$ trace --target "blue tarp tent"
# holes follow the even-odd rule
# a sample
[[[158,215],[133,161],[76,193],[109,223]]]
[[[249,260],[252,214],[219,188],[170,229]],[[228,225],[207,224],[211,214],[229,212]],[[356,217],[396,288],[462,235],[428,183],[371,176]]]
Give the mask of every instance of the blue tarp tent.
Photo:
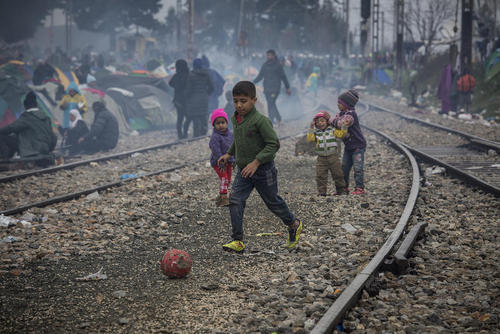
[[[391,79],[389,75],[386,71],[386,70],[378,68],[373,70],[373,80],[387,85],[391,85]]]

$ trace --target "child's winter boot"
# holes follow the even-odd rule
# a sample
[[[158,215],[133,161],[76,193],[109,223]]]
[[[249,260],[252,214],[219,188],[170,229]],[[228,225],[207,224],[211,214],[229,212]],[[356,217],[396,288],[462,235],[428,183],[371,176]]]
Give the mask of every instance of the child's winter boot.
[[[229,200],[227,194],[221,194],[220,197],[220,199],[217,205],[217,206],[222,207],[229,206]]]

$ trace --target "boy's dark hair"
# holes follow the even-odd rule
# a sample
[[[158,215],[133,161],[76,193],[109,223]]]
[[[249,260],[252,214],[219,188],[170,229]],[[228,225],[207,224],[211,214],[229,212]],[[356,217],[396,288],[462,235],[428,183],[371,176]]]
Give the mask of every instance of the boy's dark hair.
[[[274,49],[271,49],[267,50],[266,54],[271,54],[275,56],[276,58],[276,53]]]
[[[252,82],[248,81],[239,81],[233,88],[232,92],[233,96],[244,95],[242,96],[247,96],[251,98],[255,98],[256,96],[256,90],[255,86]]]

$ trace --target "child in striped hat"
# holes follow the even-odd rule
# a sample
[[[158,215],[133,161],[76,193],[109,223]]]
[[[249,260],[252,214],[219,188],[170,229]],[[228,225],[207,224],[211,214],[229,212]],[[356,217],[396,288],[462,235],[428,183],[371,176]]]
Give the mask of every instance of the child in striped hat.
[[[316,152],[318,156],[316,166],[316,180],[318,192],[320,196],[327,196],[328,172],[329,170],[335,183],[336,191],[335,195],[348,194],[345,190],[346,187],[341,166],[340,157],[340,142],[338,142],[336,134],[337,132],[333,126],[329,124],[330,114],[325,111],[319,111],[314,117],[309,129],[306,139],[309,142],[316,142]]]
[[[338,98],[338,107],[340,111],[330,123],[337,129],[346,131],[342,137],[345,147],[342,162],[343,173],[346,186],[348,186],[350,170],[354,167],[355,190],[351,193],[355,195],[360,195],[365,193],[364,186],[364,155],[366,148],[366,141],[361,130],[358,117],[355,111],[355,106],[359,99],[359,95],[356,91],[352,89],[341,94]]]

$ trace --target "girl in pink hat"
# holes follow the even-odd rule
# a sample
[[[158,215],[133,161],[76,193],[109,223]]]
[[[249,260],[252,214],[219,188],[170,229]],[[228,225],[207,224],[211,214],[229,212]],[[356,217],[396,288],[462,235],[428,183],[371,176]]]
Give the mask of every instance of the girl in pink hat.
[[[213,132],[209,144],[211,151],[211,166],[213,167],[220,179],[220,193],[216,200],[216,206],[228,206],[229,202],[227,194],[229,185],[231,181],[232,165],[234,158],[232,157],[225,166],[219,166],[216,161],[227,152],[233,141],[233,134],[228,128],[228,119],[227,115],[224,111],[224,109],[215,109],[211,115],[211,123],[213,126]]]

